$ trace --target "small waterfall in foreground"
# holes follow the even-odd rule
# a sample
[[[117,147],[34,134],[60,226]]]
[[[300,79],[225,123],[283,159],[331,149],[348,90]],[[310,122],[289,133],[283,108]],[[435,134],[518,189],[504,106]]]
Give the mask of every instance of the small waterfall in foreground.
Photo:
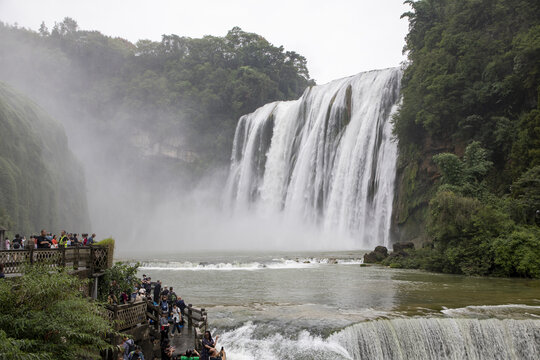
[[[540,320],[487,319],[447,318],[410,318],[400,319],[366,321],[346,328],[325,338],[303,331],[293,338],[281,335],[272,328],[272,332],[265,335],[261,325],[256,325],[250,322],[236,329],[224,333],[221,340],[231,358],[267,360],[311,360],[315,359],[368,360],[422,360],[426,359],[453,360],[484,360],[502,359],[529,360],[537,359],[540,352]]]
[[[350,327],[332,336],[331,340],[338,342],[345,348],[352,359],[454,359],[458,360],[475,359],[536,359],[540,353],[540,321],[536,320],[488,319],[484,320],[470,319],[453,319],[419,318],[417,319],[403,319],[383,320],[361,323]]]
[[[291,224],[296,222],[318,226],[337,247],[370,248],[380,244],[389,245],[397,150],[397,145],[392,139],[391,116],[397,107],[402,72],[397,68],[367,72],[307,89],[301,98],[295,101],[270,103],[239,119],[235,134],[230,171],[225,197],[232,212],[256,213],[266,216],[278,214]]]

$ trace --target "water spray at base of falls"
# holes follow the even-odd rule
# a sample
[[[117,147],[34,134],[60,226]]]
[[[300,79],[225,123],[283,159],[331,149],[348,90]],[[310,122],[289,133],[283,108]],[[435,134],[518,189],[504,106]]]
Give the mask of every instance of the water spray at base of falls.
[[[294,228],[297,223],[316,228],[321,235],[313,241],[332,242],[333,248],[371,248],[380,244],[388,246],[391,242],[390,233],[397,153],[397,143],[393,140],[391,118],[397,107],[402,72],[397,68],[367,72],[307,89],[300,100],[268,104],[240,118],[235,134],[230,172],[225,191],[226,207],[236,215],[255,213],[264,218],[279,218],[281,226]]]

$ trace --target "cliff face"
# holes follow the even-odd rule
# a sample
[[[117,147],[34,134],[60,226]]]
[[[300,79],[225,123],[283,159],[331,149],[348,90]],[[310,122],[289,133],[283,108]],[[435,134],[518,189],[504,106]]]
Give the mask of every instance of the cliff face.
[[[0,82],[0,209],[6,212],[11,220],[10,231],[28,235],[43,228],[54,232],[64,228],[75,231],[88,230],[90,225],[86,200],[85,177],[81,166],[72,154],[68,140],[63,128],[28,99],[4,84]]]
[[[440,173],[433,161],[433,156],[444,152],[453,153],[461,157],[464,153],[465,144],[461,142],[452,142],[447,139],[443,139],[430,136],[424,133],[421,140],[399,154],[396,185],[396,194],[394,204],[393,223],[394,238],[398,241],[412,241],[418,249],[429,240],[426,233],[426,224],[429,202],[435,193],[437,181],[440,177]]]

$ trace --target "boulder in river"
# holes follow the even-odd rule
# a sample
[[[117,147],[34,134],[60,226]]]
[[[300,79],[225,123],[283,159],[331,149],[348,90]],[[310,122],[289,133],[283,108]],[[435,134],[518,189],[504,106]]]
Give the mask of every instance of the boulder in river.
[[[376,263],[380,262],[385,259],[388,255],[388,251],[386,247],[382,246],[377,246],[374,250],[373,252],[368,253],[364,255],[364,263]]]

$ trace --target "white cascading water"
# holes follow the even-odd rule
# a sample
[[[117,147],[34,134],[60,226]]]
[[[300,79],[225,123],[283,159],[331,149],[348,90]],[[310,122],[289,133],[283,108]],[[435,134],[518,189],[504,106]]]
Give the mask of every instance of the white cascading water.
[[[443,360],[490,360],[494,359],[517,360],[530,360],[537,359],[540,352],[540,321],[535,320],[445,318],[410,318],[369,321],[350,326],[325,338],[303,331],[295,338],[290,338],[274,332],[265,336],[258,335],[258,326],[250,322],[239,328],[224,333],[221,340],[231,358],[267,360],[282,359],[306,360],[317,359],[337,359],[350,360],[354,359],[409,360],[438,359]]]
[[[391,116],[397,108],[402,71],[396,68],[363,73],[307,89],[301,98],[295,101],[270,103],[240,118],[235,134],[230,172],[226,192],[227,204],[233,212],[256,212],[262,215],[280,214],[287,221],[319,226],[327,238],[331,238],[335,247],[370,248],[380,244],[389,245],[397,150],[397,144],[392,140]]]
[[[481,320],[475,319],[452,319],[418,318],[416,319],[403,319],[383,320],[361,323],[350,327],[332,336],[329,340],[340,343],[345,348],[352,359],[454,359],[458,360],[475,359],[536,359],[540,351],[540,322],[536,320],[490,319]]]

